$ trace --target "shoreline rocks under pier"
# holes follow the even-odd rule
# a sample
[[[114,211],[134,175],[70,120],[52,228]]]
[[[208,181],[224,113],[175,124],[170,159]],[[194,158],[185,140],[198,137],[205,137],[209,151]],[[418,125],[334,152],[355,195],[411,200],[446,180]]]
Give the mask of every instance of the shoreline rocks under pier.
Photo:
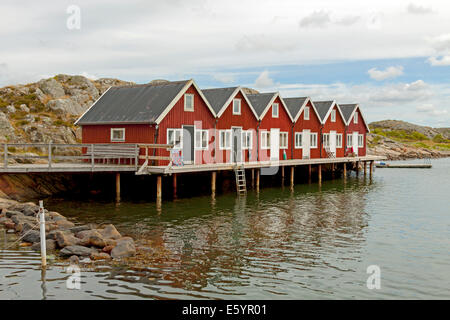
[[[113,224],[107,224],[100,226],[92,224],[76,225],[58,212],[45,210],[46,230],[46,241],[47,253],[56,253],[62,258],[70,258],[74,256],[85,258],[89,258],[93,261],[98,260],[113,260],[136,256],[136,247],[133,238],[121,235]],[[8,233],[16,233],[21,241],[17,244],[22,247],[31,247],[32,250],[40,251],[40,241],[39,222],[37,218],[37,214],[39,210],[39,206],[31,202],[21,203],[11,200],[0,199],[0,225],[4,226]]]

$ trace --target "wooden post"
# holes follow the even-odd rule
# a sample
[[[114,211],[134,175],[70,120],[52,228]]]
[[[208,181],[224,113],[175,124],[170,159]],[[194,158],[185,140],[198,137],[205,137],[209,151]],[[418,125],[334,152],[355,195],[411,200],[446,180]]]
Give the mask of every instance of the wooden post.
[[[116,202],[120,202],[121,198],[120,181],[120,173],[118,172],[117,171],[115,179],[116,183]]]
[[[311,183],[312,167],[312,166],[310,163],[308,166],[308,183]]]
[[[331,165],[332,177],[334,180],[335,176],[335,163],[333,163]]]
[[[295,167],[293,166],[291,166],[290,177],[290,186],[292,190],[294,187],[294,173]]]
[[[256,191],[259,192],[260,186],[260,169],[257,169],[256,172]]]
[[[365,177],[367,173],[366,170],[366,161],[363,161],[363,171]]]
[[[252,183],[251,181],[252,185],[252,189],[256,188],[255,187],[255,172],[254,170],[256,169],[252,169],[251,171],[251,175]]]
[[[359,161],[357,161],[356,164],[356,176],[360,175],[359,174]]]
[[[318,166],[318,181],[320,185],[322,181],[322,167],[320,163]]]
[[[176,199],[177,197],[177,174],[173,174],[173,198]]]
[[[347,163],[344,162],[343,165],[343,174],[345,180],[347,176]]]
[[[157,202],[161,202],[162,198],[162,177],[163,176],[159,175],[157,177]]]
[[[213,171],[211,177],[211,191],[212,195],[215,195],[216,191],[216,178],[217,172],[215,171]]]
[[[285,168],[283,165],[281,168],[281,175],[282,177],[281,176],[282,187],[284,184],[285,172]]]
[[[371,161],[370,162],[370,170],[369,171],[370,179],[372,179],[373,170],[373,166],[374,162],[373,160]]]
[[[43,202],[41,199],[39,202],[39,213],[40,233],[41,253],[41,264],[43,269],[46,268],[46,245],[45,224],[45,214],[43,206]]]

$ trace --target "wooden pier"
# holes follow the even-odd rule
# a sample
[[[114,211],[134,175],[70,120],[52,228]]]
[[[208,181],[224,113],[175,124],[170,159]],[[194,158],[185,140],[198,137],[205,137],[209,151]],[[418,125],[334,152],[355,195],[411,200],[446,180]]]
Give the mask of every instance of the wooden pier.
[[[170,151],[172,145],[149,144],[16,144],[4,144],[2,152],[3,164],[0,168],[0,174],[57,173],[110,173],[115,175],[116,200],[120,202],[121,184],[120,173],[130,172],[139,175],[156,175],[156,193],[157,203],[161,203],[162,195],[162,176],[173,176],[173,193],[175,199],[177,195],[177,176],[182,174],[211,172],[211,191],[214,196],[216,189],[217,171],[234,171],[237,163],[222,163],[174,165],[169,157],[154,156],[150,155],[149,149],[166,149]],[[239,167],[245,170],[251,170],[251,184],[258,192],[263,168],[279,168],[282,173],[282,181],[284,185],[284,173],[286,167],[290,167],[290,184],[293,188],[295,167],[302,166],[308,166],[308,182],[311,182],[312,167],[317,165],[318,182],[322,183],[322,171],[327,164],[332,166],[333,175],[337,165],[342,165],[345,177],[349,168],[348,163],[352,163],[355,170],[359,172],[359,165],[362,164],[366,175],[366,163],[370,164],[369,174],[372,178],[374,161],[384,160],[384,157],[376,156],[364,156],[360,157],[323,158],[313,159],[298,159],[271,161],[260,161],[239,163]],[[165,166],[151,165],[156,160],[168,160],[169,164]],[[33,153],[23,152],[27,148],[32,149]],[[277,169],[271,171],[277,174]]]

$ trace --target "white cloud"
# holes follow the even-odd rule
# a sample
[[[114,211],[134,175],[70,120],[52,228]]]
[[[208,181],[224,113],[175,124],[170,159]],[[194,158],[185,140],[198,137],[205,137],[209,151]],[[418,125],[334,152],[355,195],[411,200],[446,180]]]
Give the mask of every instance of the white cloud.
[[[273,79],[270,78],[269,73],[267,70],[265,71],[263,71],[257,78],[255,82],[255,87],[260,88],[266,88],[273,87],[275,83],[274,83]]]
[[[323,10],[319,10],[321,11],[315,11],[313,12],[309,15],[301,19],[299,23],[300,27],[316,27],[321,28],[325,27],[331,22],[330,15],[329,13]]]
[[[432,13],[432,8],[430,7],[426,7],[410,3],[407,7],[407,11],[408,13],[417,14],[425,14]]]
[[[450,55],[446,55],[448,56],[434,57],[429,57],[427,61],[433,66],[449,66],[450,64]]]
[[[230,84],[235,82],[235,77],[233,74],[227,73],[215,73],[213,76],[214,79],[225,84]]]
[[[379,70],[375,68],[368,69],[368,73],[372,79],[379,81],[383,80],[397,77],[403,74],[403,67],[401,66],[393,66],[389,67],[384,70]]]
[[[89,79],[93,80],[97,80],[98,78],[98,76],[91,74],[90,74],[85,71],[84,71],[80,74],[83,76]]]
[[[446,110],[441,110],[437,109],[434,105],[430,104],[427,104],[423,105],[416,107],[416,111],[420,113],[425,113],[430,116],[435,117],[440,117],[448,114],[448,111]]]

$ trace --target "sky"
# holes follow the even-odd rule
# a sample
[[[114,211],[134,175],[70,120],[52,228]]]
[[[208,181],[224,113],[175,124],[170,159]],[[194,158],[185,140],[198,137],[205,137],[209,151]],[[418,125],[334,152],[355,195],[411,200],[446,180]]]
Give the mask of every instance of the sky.
[[[280,0],[276,1],[252,0],[225,1],[213,0],[139,0],[41,1],[2,0],[0,4],[0,86],[31,82],[58,74],[81,74],[93,79],[105,77],[112,77],[144,84],[154,79],[180,80],[193,78],[201,88],[240,86],[252,87],[262,92],[279,91],[283,97],[308,96],[315,100],[335,100],[339,103],[359,103],[368,122],[386,119],[396,119],[436,127],[450,127],[450,2],[417,0],[412,1],[390,0],[364,1]]]

